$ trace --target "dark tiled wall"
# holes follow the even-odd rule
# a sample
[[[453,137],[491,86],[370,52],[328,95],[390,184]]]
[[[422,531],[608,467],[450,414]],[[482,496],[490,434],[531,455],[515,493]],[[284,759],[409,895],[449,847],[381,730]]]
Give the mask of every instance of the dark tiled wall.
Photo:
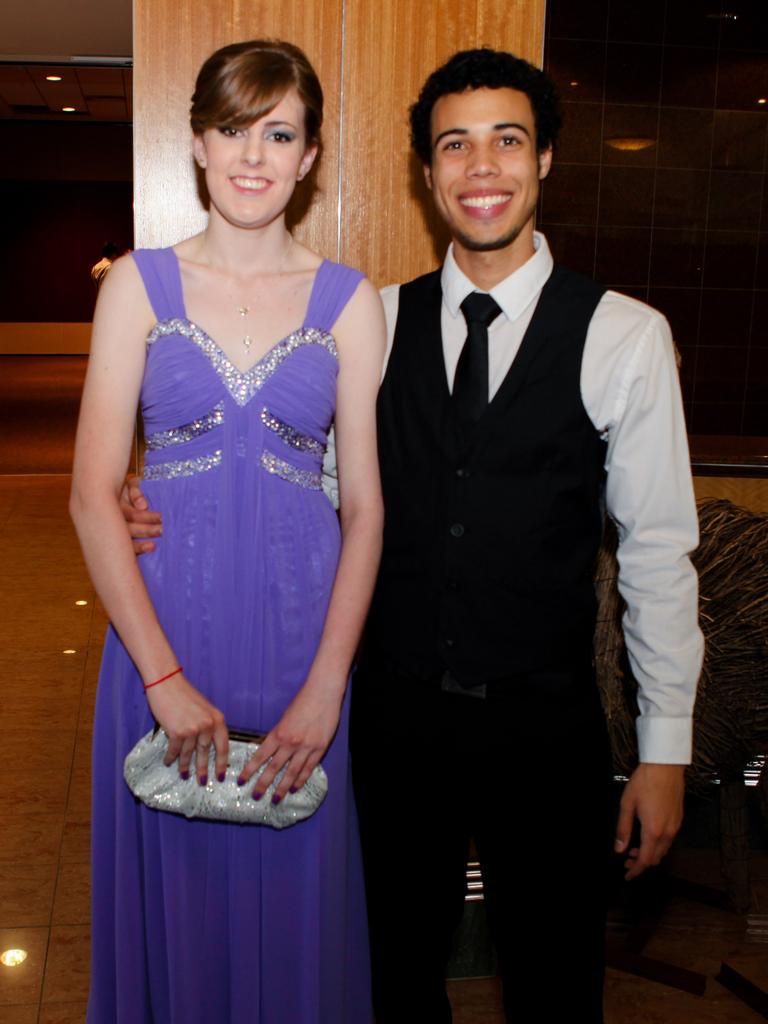
[[[132,126],[114,123],[68,123],[0,120],[0,152],[7,155],[0,165],[0,200],[3,212],[2,241],[0,248],[0,322],[86,322],[92,319],[95,293],[89,270],[100,258],[105,241],[113,240],[121,250],[133,245]]]
[[[0,181],[0,196],[3,202],[3,243],[0,247],[0,322],[87,322],[92,319],[95,295],[90,269],[101,257],[101,250],[106,240],[114,240],[121,250],[132,244],[132,183],[121,181]]]
[[[682,382],[689,429],[696,434],[768,435],[768,0],[643,0],[548,0],[545,66],[556,82],[563,100],[564,127],[553,170],[543,188],[538,220],[558,260],[614,288],[647,301],[666,313],[683,357]],[[616,140],[645,140],[640,148],[615,148]]]

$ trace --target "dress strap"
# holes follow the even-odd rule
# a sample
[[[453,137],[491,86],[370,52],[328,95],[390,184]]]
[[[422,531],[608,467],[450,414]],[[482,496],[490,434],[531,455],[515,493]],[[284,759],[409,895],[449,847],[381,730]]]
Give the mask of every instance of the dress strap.
[[[326,260],[318,267],[303,326],[330,331],[365,275],[360,271],[345,265]]]
[[[173,318],[182,318],[186,317],[177,256],[171,247],[160,249],[138,249],[132,254],[143,280],[146,291],[158,322]]]

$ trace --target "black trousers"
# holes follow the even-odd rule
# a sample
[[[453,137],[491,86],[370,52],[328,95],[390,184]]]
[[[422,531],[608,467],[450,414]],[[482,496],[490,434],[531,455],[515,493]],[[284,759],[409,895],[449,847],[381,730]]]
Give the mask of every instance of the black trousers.
[[[473,837],[480,858],[490,930],[499,956],[507,1021],[530,1024],[532,1015],[517,1009],[521,995],[541,1009],[535,1021],[556,1022],[577,1017],[586,1024],[602,1024],[606,892],[613,836],[610,754],[605,723],[588,659],[571,669],[524,674],[493,685],[485,698],[444,691],[439,677],[424,681],[368,654],[354,677],[351,737],[353,775],[360,822],[369,916],[376,1024],[449,1024],[451,1013],[445,987],[445,970],[454,932],[463,913],[468,845]]]

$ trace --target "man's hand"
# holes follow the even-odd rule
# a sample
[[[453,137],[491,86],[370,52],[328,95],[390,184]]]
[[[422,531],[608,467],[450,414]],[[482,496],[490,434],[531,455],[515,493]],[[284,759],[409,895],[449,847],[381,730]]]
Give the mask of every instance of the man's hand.
[[[615,846],[616,853],[627,853],[625,879],[630,880],[641,874],[647,867],[657,865],[667,852],[682,822],[684,789],[684,765],[675,765],[641,763],[636,769],[627,783],[621,799]],[[639,848],[628,849],[635,818],[639,820],[641,827],[641,843]]]
[[[154,551],[156,546],[149,538],[162,536],[162,519],[161,514],[150,510],[147,502],[139,486],[139,480],[135,477],[129,477],[124,485],[120,495],[120,507],[127,524],[129,532],[133,542],[134,552],[138,555]]]

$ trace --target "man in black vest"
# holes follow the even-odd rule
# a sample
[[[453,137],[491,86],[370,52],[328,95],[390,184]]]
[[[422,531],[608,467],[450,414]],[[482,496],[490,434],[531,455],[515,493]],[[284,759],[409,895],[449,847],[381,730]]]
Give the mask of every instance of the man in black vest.
[[[412,140],[438,211],[450,229],[453,241],[442,269],[383,293],[392,343],[379,401],[379,446],[386,515],[383,559],[353,693],[352,757],[366,873],[377,1024],[440,1024],[452,1019],[443,981],[452,935],[463,909],[468,845],[473,837],[481,862],[490,927],[499,954],[507,1020],[602,1022],[604,891],[612,850],[624,855],[629,879],[664,856],[681,822],[684,765],[690,758],[690,714],[703,649],[697,623],[696,580],[687,555],[697,542],[697,525],[670,329],[659,313],[555,265],[533,222],[540,182],[549,172],[560,115],[552,84],[542,72],[509,54],[477,49],[460,53],[430,76],[411,112]],[[609,749],[592,666],[595,601],[592,576],[605,507],[618,524],[627,647],[640,688],[640,764],[624,791],[618,827],[611,813]],[[636,817],[642,828],[638,847],[629,840]],[[515,1007],[523,996],[538,1012]]]

